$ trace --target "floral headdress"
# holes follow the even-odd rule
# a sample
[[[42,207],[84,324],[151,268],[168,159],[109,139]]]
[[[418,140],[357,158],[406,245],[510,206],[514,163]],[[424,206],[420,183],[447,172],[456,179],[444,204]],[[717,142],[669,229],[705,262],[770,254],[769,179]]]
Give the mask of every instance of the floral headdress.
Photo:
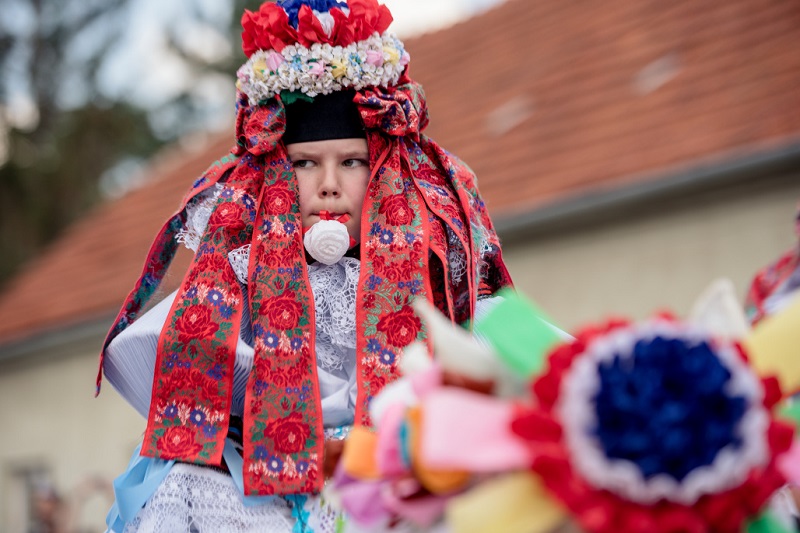
[[[132,322],[160,283],[177,247],[175,238],[186,226],[187,208],[213,186],[219,190],[204,235],[197,241],[197,252],[179,290],[159,340],[151,405],[142,455],[206,464],[219,464],[229,421],[235,349],[243,316],[250,312],[256,357],[245,393],[243,471],[247,495],[313,492],[322,488],[323,427],[315,357],[315,317],[305,256],[295,174],[282,140],[286,127],[285,105],[297,99],[346,88],[356,89],[353,101],[361,115],[369,148],[371,175],[362,213],[360,278],[357,296],[357,424],[370,424],[367,408],[370,398],[398,376],[398,360],[404,346],[426,335],[409,302],[424,297],[456,322],[472,316],[476,299],[510,283],[493,228],[477,189],[473,172],[421,133],[429,121],[422,88],[406,75],[408,56],[399,41],[384,32],[391,20],[388,10],[373,0],[283,1],[244,14],[244,49],[251,59],[240,71],[235,145],[229,154],[213,164],[195,184],[153,244],[140,279],[126,301],[104,346]],[[245,249],[250,259],[239,280],[228,256],[241,257]]]
[[[252,105],[285,91],[301,93],[310,97],[349,88],[359,90],[369,87],[390,87],[397,83],[409,62],[410,58],[401,41],[386,31],[393,19],[387,7],[365,0],[352,1],[348,4],[334,0],[318,0],[309,2],[292,1],[279,4],[264,3],[258,12],[246,11],[242,19],[244,50],[249,59],[238,71],[238,87],[249,99]]]

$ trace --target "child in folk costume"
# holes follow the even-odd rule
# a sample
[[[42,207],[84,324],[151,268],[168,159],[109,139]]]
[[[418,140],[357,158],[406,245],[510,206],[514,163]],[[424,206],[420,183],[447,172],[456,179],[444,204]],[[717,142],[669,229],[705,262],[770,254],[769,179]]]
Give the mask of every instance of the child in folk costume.
[[[490,305],[492,294],[511,283],[496,237],[470,169],[421,133],[429,120],[422,88],[407,76],[409,57],[401,42],[386,30],[392,19],[388,9],[373,0],[282,0],[243,14],[243,47],[250,60],[239,70],[235,145],[230,154],[212,165],[193,187],[154,242],[140,278],[123,307],[105,343],[100,367],[114,387],[148,420],[144,438],[127,471],[115,484],[118,500],[108,519],[111,531],[332,531],[341,518],[319,501],[318,495],[341,447],[337,443],[353,424],[369,425],[369,399],[398,377],[398,360],[404,347],[426,335],[409,304],[416,298],[426,298],[454,321],[465,322]],[[180,241],[196,253],[179,290],[134,322],[134,318],[157,288]]]

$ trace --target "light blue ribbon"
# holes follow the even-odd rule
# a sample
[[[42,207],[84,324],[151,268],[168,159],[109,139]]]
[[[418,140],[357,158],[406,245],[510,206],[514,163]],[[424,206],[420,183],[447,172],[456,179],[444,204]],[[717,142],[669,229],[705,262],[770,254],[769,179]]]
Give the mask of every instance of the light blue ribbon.
[[[167,476],[176,461],[140,456],[141,444],[134,450],[126,471],[113,481],[115,500],[106,518],[106,523],[110,531],[121,533],[124,529],[127,523],[131,522],[155,492]],[[223,455],[234,483],[246,507],[261,505],[272,500],[276,496],[244,496],[243,473],[243,461],[231,440],[226,438]]]
[[[110,531],[117,532],[122,532],[128,522],[132,521],[166,477],[175,461],[141,456],[141,443],[134,451],[126,471],[114,480],[113,484],[115,496],[115,501],[106,518],[106,523]]]

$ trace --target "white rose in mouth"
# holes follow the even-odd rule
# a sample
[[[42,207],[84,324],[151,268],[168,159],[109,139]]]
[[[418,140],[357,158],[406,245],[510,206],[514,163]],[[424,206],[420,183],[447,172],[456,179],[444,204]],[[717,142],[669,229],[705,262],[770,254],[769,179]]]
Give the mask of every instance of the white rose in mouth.
[[[344,255],[350,247],[350,238],[346,226],[340,222],[335,220],[320,220],[307,231],[304,237],[304,245],[311,257],[318,261],[327,265],[331,265],[337,263]]]

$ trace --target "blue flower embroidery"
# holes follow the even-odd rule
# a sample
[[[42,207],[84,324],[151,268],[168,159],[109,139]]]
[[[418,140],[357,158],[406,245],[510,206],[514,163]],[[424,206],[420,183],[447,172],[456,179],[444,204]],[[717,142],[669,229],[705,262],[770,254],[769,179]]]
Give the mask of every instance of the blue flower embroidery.
[[[269,457],[267,464],[267,468],[271,471],[277,473],[281,472],[283,468],[283,462],[278,456],[272,455],[274,456]]]
[[[273,332],[267,332],[264,337],[264,341],[267,346],[271,348],[276,348],[279,342],[279,338],[277,334]]]
[[[221,364],[218,363],[213,366],[206,372],[207,376],[214,380],[218,380],[222,379],[224,375],[223,370]]]
[[[268,458],[269,456],[268,452],[265,446],[261,445],[255,447],[254,454],[254,458],[258,460],[264,460]]]
[[[211,424],[207,424],[202,427],[202,429],[203,433],[206,438],[211,439],[215,438],[217,433],[218,433],[218,428],[215,426]]]
[[[224,297],[223,297],[222,293],[217,290],[209,290],[207,297],[208,301],[213,305],[216,306],[222,303]]]
[[[197,426],[202,426],[206,419],[205,413],[202,410],[196,409],[191,412],[190,417],[191,422]]]
[[[389,366],[394,364],[396,356],[393,352],[387,349],[382,352],[380,356],[380,360],[382,364]]]

